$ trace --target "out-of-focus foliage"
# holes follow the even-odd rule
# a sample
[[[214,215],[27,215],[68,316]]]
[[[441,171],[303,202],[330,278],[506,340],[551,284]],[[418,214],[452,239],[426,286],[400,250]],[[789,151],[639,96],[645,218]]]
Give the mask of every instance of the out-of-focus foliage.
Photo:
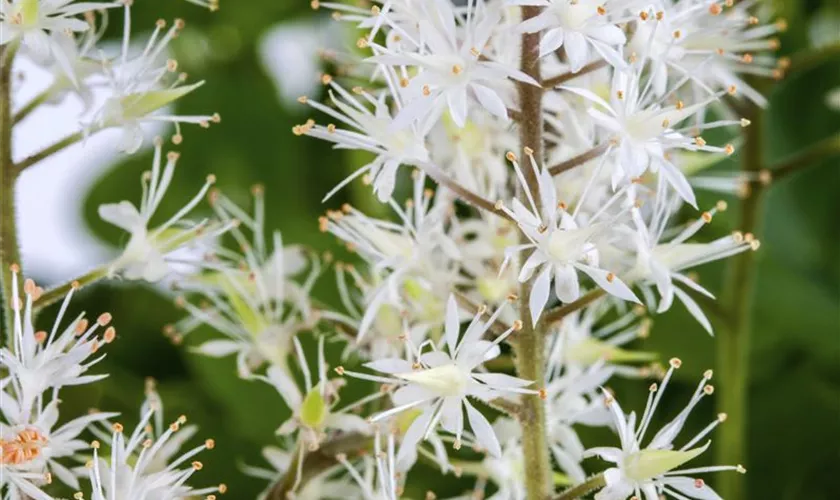
[[[836,158],[795,175],[771,188],[764,204],[754,314],[749,405],[749,483],[750,499],[835,499],[840,445],[840,195],[840,162]],[[310,11],[308,2],[284,0],[223,0],[221,11],[210,14],[183,2],[147,0],[135,3],[134,26],[152,26],[156,18],[184,17],[188,26],[175,48],[182,68],[207,85],[180,102],[181,109],[218,111],[223,121],[207,130],[186,129],[184,143],[176,148],[183,154],[163,214],[176,209],[196,191],[208,172],[218,175],[218,186],[239,203],[248,203],[249,188],[257,182],[266,186],[267,226],[281,229],[285,241],[309,245],[319,251],[337,251],[335,243],[317,231],[317,215],[346,201],[370,204],[367,189],[350,201],[346,190],[322,206],[320,198],[348,172],[348,165],[359,159],[334,152],[318,141],[293,136],[291,126],[308,118],[304,107],[278,102],[275,84],[261,65],[257,50],[264,34],[279,23],[292,23],[325,13]],[[241,463],[262,464],[259,447],[274,443],[274,429],[288,417],[281,400],[268,385],[238,380],[232,360],[216,360],[191,354],[188,346],[173,346],[161,333],[163,325],[182,317],[172,298],[153,289],[108,284],[83,292],[73,308],[113,313],[119,335],[101,369],[113,374],[99,389],[98,399],[90,394],[67,393],[65,405],[79,406],[67,414],[92,406],[123,412],[123,420],[133,423],[146,376],[155,376],[171,419],[182,413],[201,426],[200,438],[215,437],[217,448],[203,457],[205,468],[199,477],[228,483],[231,499],[253,498],[265,485],[240,473]],[[819,19],[822,41],[840,17],[840,5],[830,0],[777,0],[775,5],[791,26],[782,39],[782,53],[807,68],[773,85],[764,134],[766,158],[770,165],[821,139],[840,132],[840,112],[827,109],[825,96],[840,85],[840,33],[835,38],[834,56],[817,60],[803,55],[814,39],[812,24]],[[715,342],[677,306],[657,319],[646,349],[691,360],[679,374],[679,385],[687,397],[701,371],[714,365]],[[97,237],[116,244],[121,235],[96,217],[97,205],[138,196],[137,174],[148,168],[151,152],[114,166],[88,194],[84,213]],[[619,381],[615,389],[636,395],[625,407],[642,407],[647,384]],[[720,291],[723,265],[710,265],[701,270],[701,279],[711,290]],[[314,292],[325,303],[335,303],[332,274],[327,271]],[[724,234],[737,219],[737,200],[729,199],[731,213],[716,219],[711,229]],[[712,419],[713,405],[706,405],[707,419],[699,416],[690,422],[698,426]],[[194,343],[215,334],[208,329],[189,338]],[[700,206],[712,205],[714,198],[700,198]],[[665,407],[660,419],[671,416]]]

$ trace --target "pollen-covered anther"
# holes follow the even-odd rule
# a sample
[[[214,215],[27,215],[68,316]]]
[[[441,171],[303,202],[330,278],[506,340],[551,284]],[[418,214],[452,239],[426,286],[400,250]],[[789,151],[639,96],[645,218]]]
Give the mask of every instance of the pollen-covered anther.
[[[706,145],[707,144],[705,140],[701,136],[697,136],[696,138],[695,136],[694,142],[697,146],[702,147]]]
[[[511,293],[512,294],[508,294],[506,298],[508,302],[510,302],[512,303],[518,300],[518,295]]]
[[[328,124],[326,128],[328,133],[332,134],[335,133],[336,129],[336,125],[331,123],[329,124]]]
[[[608,272],[606,276],[606,280],[610,283],[614,282],[616,276],[614,273],[610,272]]]
[[[744,474],[747,472],[746,468],[745,468],[740,464],[739,463],[736,467],[736,471],[739,473]]]
[[[324,73],[321,77],[321,82],[322,84],[327,85],[331,83],[333,79],[333,77],[329,74]]]
[[[512,151],[508,151],[505,155],[505,158],[509,161],[513,162],[517,161],[517,159],[516,155]]]
[[[104,342],[108,344],[114,341],[114,340],[116,336],[116,332],[115,327],[111,326],[106,329],[106,330],[103,336],[103,338]]]
[[[672,35],[674,39],[678,39],[681,38],[682,34],[680,30],[675,30],[672,34]]]
[[[343,366],[337,366],[334,370],[336,374],[340,376],[344,376],[345,372],[345,370]]]
[[[678,100],[675,105],[675,108],[678,110],[682,110],[685,106],[684,102],[682,100]]]
[[[670,126],[670,122],[668,119],[664,119],[661,124],[662,126],[662,128],[667,128]]]
[[[664,12],[662,11],[658,11],[655,16],[656,18],[656,20],[661,21],[664,17]]]
[[[669,364],[672,368],[677,369],[681,368],[682,363],[681,359],[674,357],[669,360]]]
[[[535,151],[531,148],[527,146],[523,148],[523,151],[526,156],[533,156],[534,152]]]
[[[751,123],[750,119],[742,118],[740,120],[740,124],[742,127],[746,127],[750,125]]]
[[[603,6],[599,5],[598,7],[597,5],[596,12],[600,15],[605,15],[607,11],[606,10]]]
[[[480,57],[481,53],[480,52],[477,48],[473,47],[471,47],[470,50],[470,54],[474,56],[475,57]]]
[[[462,66],[456,64],[452,66],[451,71],[454,75],[459,75],[463,70]]]
[[[558,209],[563,210],[565,211],[568,207],[566,203],[562,201],[560,201],[557,206]]]
[[[723,8],[719,5],[721,4],[714,3],[709,6],[709,13],[712,15],[716,16],[720,14],[723,10]]]
[[[654,383],[652,383],[649,387],[649,392],[653,393],[657,391],[658,389],[658,384]]]
[[[709,212],[703,212],[703,213],[701,216],[704,222],[709,223],[712,221],[712,214]]]
[[[429,86],[427,85],[423,85],[422,90],[422,95],[427,97],[431,95],[431,90]]]
[[[512,325],[512,329],[515,331],[520,331],[523,327],[523,322],[520,320],[515,320]]]
[[[201,470],[203,467],[203,466],[202,462],[198,461],[193,461],[192,464],[191,463],[193,469],[197,471]]]
[[[753,62],[753,57],[751,54],[747,53],[746,53],[742,55],[741,59],[743,63],[749,64]]]
[[[112,319],[112,315],[111,314],[106,312],[107,313],[102,313],[97,319],[97,324],[98,322],[99,326],[105,326],[109,324]]]
[[[759,173],[759,181],[763,185],[769,185],[772,181],[772,173],[771,171],[766,169],[762,169]]]
[[[704,479],[698,478],[694,480],[694,487],[698,489],[704,488],[705,484],[703,480]]]
[[[538,391],[538,395],[541,400],[546,400],[547,398],[547,390],[544,388],[540,388]]]
[[[724,150],[725,154],[730,155],[734,154],[735,150],[735,149],[734,145],[730,144],[726,144],[724,148]]]
[[[711,379],[713,376],[713,370],[709,369],[705,371],[703,375],[705,379]]]
[[[366,37],[362,37],[358,39],[357,38],[356,47],[362,49],[366,48],[369,46],[369,42]]]
[[[736,95],[737,91],[737,86],[735,85],[730,85],[727,89],[727,93],[732,96]]]
[[[180,145],[183,141],[183,136],[179,133],[175,133],[171,138],[171,142],[176,145]]]
[[[721,423],[726,421],[728,417],[729,416],[725,413],[722,412],[717,415],[717,421]]]
[[[624,91],[620,90],[619,89],[616,93],[617,97],[619,100],[623,100],[624,98]]]
[[[213,439],[206,439],[205,442],[205,447],[209,450],[211,450],[215,448],[215,440]]]
[[[712,385],[705,385],[703,388],[703,392],[707,395],[712,395],[714,392],[714,386]]]
[[[425,494],[425,500],[436,500],[437,498],[436,494],[435,493],[431,491],[427,491]]]

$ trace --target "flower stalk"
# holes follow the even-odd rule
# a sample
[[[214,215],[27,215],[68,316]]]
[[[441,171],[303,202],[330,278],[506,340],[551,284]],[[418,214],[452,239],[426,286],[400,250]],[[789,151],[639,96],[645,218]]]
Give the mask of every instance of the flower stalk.
[[[755,277],[755,252],[745,252],[732,258],[728,266],[725,287],[726,299],[722,302],[730,304],[729,323],[726,328],[721,329],[716,342],[717,354],[717,371],[722,388],[718,401],[719,411],[728,414],[727,425],[721,427],[716,449],[718,463],[737,464],[744,463],[747,455],[748,382],[749,378],[750,348]],[[745,140],[741,155],[741,168],[743,172],[757,174],[763,166],[763,110],[751,105],[751,126],[746,129]],[[756,182],[752,187],[750,194],[741,204],[740,226],[746,235],[759,228],[761,215],[761,204],[766,186]],[[720,477],[719,490],[722,498],[746,498],[744,481],[736,476],[726,475]]]
[[[8,340],[11,341],[12,324],[13,312],[11,308],[12,294],[12,285],[7,272],[11,265],[20,265],[20,256],[17,235],[15,203],[15,187],[17,175],[12,157],[12,134],[13,124],[11,112],[11,74],[13,59],[17,50],[17,43],[11,43],[0,47],[0,273],[2,284],[2,290],[1,294],[4,324],[4,330],[9,336]]]
[[[551,493],[552,468],[547,444],[546,413],[544,402],[540,397],[524,396],[520,408],[518,421],[521,427],[526,476],[525,481],[528,500],[541,500],[549,497]],[[520,312],[524,327],[517,335],[519,340],[516,344],[516,366],[518,376],[541,385],[545,379],[546,353],[545,336],[541,330],[544,322],[535,324],[531,321],[529,301],[534,278],[521,284],[520,295]],[[520,131],[520,143],[523,159],[532,155],[541,162],[543,154],[543,128],[542,105],[543,89],[526,83],[518,83],[518,90],[521,110]],[[521,58],[521,70],[536,80],[540,81],[539,45],[541,36],[540,32],[522,35]],[[538,193],[538,181],[534,169],[525,169],[525,178],[531,193]],[[541,11],[540,7],[522,6],[522,16],[524,20],[537,16]],[[524,202],[525,196],[520,187],[518,195]],[[528,240],[522,235],[523,242]]]
[[[593,491],[597,490],[606,486],[606,480],[604,474],[602,473],[591,477],[582,483],[571,487],[556,496],[552,497],[552,500],[573,500],[581,497]]]

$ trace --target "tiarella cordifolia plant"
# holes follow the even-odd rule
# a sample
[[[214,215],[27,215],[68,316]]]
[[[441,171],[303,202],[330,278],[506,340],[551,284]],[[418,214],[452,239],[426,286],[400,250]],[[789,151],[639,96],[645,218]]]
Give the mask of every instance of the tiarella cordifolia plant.
[[[634,348],[650,332],[652,317],[680,303],[711,335],[715,296],[691,272],[702,264],[757,250],[760,242],[748,231],[712,238],[702,230],[728,206],[699,207],[694,189],[741,193],[770,181],[772,172],[753,168],[738,176],[700,176],[700,168],[734,153],[742,129],[752,122],[742,111],[766,105],[755,78],[780,76],[787,63],[772,56],[784,23],[758,18],[757,1],[673,0],[650,1],[538,0],[386,0],[363,6],[314,0],[311,6],[359,29],[358,50],[341,58],[340,76],[322,75],[326,98],[300,98],[316,115],[292,131],[369,154],[369,161],[324,196],[326,201],[357,179],[387,208],[372,216],[346,203],[319,218],[319,230],[330,233],[359,258],[349,264],[285,242],[276,229],[267,240],[264,187],[253,188],[253,209],[242,208],[207,181],[179,211],[155,221],[180,159],[155,137],[152,168],[142,176],[140,199],[101,205],[100,218],[129,233],[121,255],[76,280],[46,292],[28,279],[20,296],[20,267],[14,215],[14,181],[21,171],[103,129],[121,128],[118,149],[131,154],[144,145],[144,123],[174,123],[173,144],[182,142],[181,123],[217,124],[219,115],[172,115],[169,106],[204,83],[188,84],[166,51],[185,23],[157,21],[148,40],[135,46],[131,33],[131,1],[1,0],[0,175],[4,318],[7,346],[0,350],[0,493],[3,499],[50,499],[54,481],[76,490],[75,499],[128,500],[213,499],[227,487],[191,487],[198,454],[215,446],[212,438],[182,454],[179,448],[197,432],[182,416],[165,425],[161,400],[150,381],[136,429],[128,434],[112,413],[93,412],[58,425],[60,389],[97,382],[98,349],[116,338],[108,313],[89,323],[82,315],[64,325],[75,289],[106,278],[170,284],[185,315],[163,331],[178,344],[204,324],[224,336],[192,347],[198,355],[235,358],[239,378],[272,386],[291,414],[263,453],[271,469],[246,466],[244,472],[270,481],[262,498],[329,498],[398,499],[412,481],[434,499],[435,482],[411,474],[421,460],[445,474],[476,478],[469,498],[564,500],[592,494],[598,500],[720,499],[701,474],[746,469],[731,461],[697,468],[691,461],[708,450],[713,429],[727,419],[725,412],[689,440],[679,436],[693,409],[714,390],[709,369],[688,403],[668,424],[654,429],[664,390],[682,362],[673,357],[663,371],[655,354]],[[11,129],[39,106],[76,94],[89,104],[79,130],[27,158],[13,159]],[[54,71],[55,83],[20,110],[10,111],[11,67],[20,56]],[[611,377],[656,378],[643,412],[626,414],[607,385]],[[334,266],[341,308],[325,306],[310,295],[325,266]],[[115,54],[97,48],[107,20],[121,11],[125,31]],[[620,447],[587,442],[578,435],[580,425],[613,429]],[[62,300],[52,331],[34,331],[34,314]],[[370,391],[350,403],[341,400],[348,383]],[[211,218],[191,220],[206,197]],[[730,141],[707,141],[701,133],[712,129]],[[218,1],[187,0],[215,11]],[[94,89],[106,92],[100,103],[92,98]]]

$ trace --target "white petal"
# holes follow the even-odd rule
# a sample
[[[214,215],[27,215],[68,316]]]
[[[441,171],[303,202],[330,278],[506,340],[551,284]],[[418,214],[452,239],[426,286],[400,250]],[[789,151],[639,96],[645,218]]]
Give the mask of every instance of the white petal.
[[[709,334],[713,334],[713,329],[711,323],[705,315],[701,307],[685,292],[679,288],[674,287],[674,291],[676,295],[683,303],[691,314]]]
[[[580,288],[577,271],[572,265],[564,264],[555,266],[555,294],[560,302],[569,303],[575,301],[580,297]]]
[[[640,303],[640,301],[628,286],[616,276],[612,275],[612,282],[607,277],[610,273],[604,270],[578,263],[574,265],[589,276],[603,289],[612,295],[625,300]]]
[[[363,366],[367,368],[381,372],[390,374],[407,373],[412,371],[412,365],[410,362],[400,358],[386,358],[382,359],[376,360],[364,364]]]
[[[482,414],[470,404],[468,400],[464,398],[464,404],[466,408],[469,422],[473,433],[479,445],[486,449],[490,455],[497,457],[501,457],[501,449],[497,438],[490,424]]]
[[[529,298],[529,306],[531,314],[532,325],[536,325],[538,320],[542,313],[548,300],[550,291],[551,267],[547,265],[535,280]]]
[[[507,109],[504,103],[497,93],[489,88],[478,84],[473,83],[471,87],[475,94],[478,101],[487,111],[496,116],[503,119],[507,119],[508,117]]]
[[[235,341],[225,340],[214,340],[205,342],[199,346],[192,349],[195,352],[209,356],[218,358],[226,356],[238,351],[241,347],[241,345]]]
[[[445,336],[447,345],[450,355],[454,356],[458,343],[460,332],[460,323],[458,311],[458,305],[456,300],[454,294],[450,294],[448,299],[445,316]]]

